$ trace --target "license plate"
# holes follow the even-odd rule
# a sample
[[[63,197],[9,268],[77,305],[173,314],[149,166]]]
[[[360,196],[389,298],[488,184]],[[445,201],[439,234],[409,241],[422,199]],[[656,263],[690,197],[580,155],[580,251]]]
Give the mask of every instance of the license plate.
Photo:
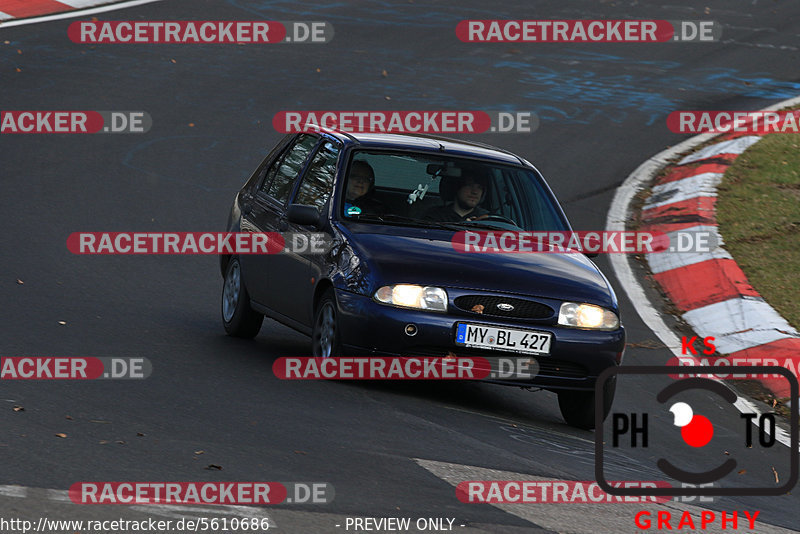
[[[456,334],[456,344],[476,348],[536,354],[550,354],[551,333],[510,328],[501,328],[476,324],[458,323]]]

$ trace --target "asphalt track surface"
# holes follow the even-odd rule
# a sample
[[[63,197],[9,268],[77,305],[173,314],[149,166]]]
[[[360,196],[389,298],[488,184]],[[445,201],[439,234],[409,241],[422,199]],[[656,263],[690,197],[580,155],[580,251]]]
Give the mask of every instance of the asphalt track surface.
[[[269,320],[253,343],[225,337],[219,318],[220,277],[216,256],[74,256],[66,249],[66,236],[75,231],[221,231],[234,194],[279,136],[270,125],[275,112],[297,109],[469,109],[534,110],[543,121],[535,134],[481,134],[474,138],[514,151],[533,162],[548,179],[576,229],[601,230],[615,189],[643,159],[685,138],[667,131],[665,117],[678,109],[756,109],[800,94],[798,74],[800,5],[795,2],[674,1],[665,6],[591,1],[548,2],[380,2],[340,3],[172,0],[101,15],[101,20],[325,20],[335,25],[335,39],[324,45],[83,45],[68,41],[66,20],[0,30],[3,110],[146,110],[154,119],[152,130],[145,135],[4,135],[0,140],[3,277],[0,283],[0,355],[108,356],[147,357],[155,366],[146,381],[4,381],[0,386],[0,484],[64,490],[77,481],[231,481],[235,480],[326,481],[336,488],[331,505],[282,505],[266,511],[283,532],[342,532],[345,517],[451,517],[463,532],[638,532],[632,521],[639,504],[599,505],[626,525],[624,529],[574,526],[588,513],[564,504],[557,509],[523,505],[509,513],[509,507],[460,503],[445,475],[446,464],[464,480],[490,469],[552,479],[593,480],[593,433],[571,429],[561,421],[555,395],[476,383],[362,383],[278,381],[270,370],[275,357],[307,355],[309,339]],[[723,42],[698,44],[470,44],[456,40],[454,29],[460,19],[713,19],[724,24]],[[102,518],[148,515],[125,507],[91,508],[48,501],[44,491],[30,490],[27,498],[0,496],[1,517]],[[663,364],[671,355],[641,322],[602,257],[596,261],[616,288],[629,338],[625,364]],[[727,497],[702,505],[713,510],[760,510],[762,522],[798,529],[796,494],[778,497]],[[636,379],[619,391],[614,411],[629,410],[653,397],[648,379]],[[704,408],[718,411],[717,432],[742,433],[738,414],[709,397]],[[653,472],[652,455],[619,460],[628,477]],[[776,461],[769,454],[751,460],[753,471],[766,471]],[[685,448],[676,432],[665,436],[665,450]],[[700,470],[708,462],[685,454],[686,465]]]

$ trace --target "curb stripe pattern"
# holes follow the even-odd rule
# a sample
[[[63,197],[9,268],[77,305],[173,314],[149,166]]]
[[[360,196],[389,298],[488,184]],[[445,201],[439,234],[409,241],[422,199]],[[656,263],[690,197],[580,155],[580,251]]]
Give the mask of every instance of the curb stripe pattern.
[[[643,208],[643,210],[653,209],[675,203],[694,199],[698,197],[716,197],[716,187],[720,182],[722,178],[722,173],[703,173],[690,176],[664,184],[660,184],[653,187],[651,191],[651,196]]]
[[[653,229],[665,232],[675,231],[676,228],[666,228],[666,224],[684,224],[683,228],[699,225],[716,225],[715,210],[716,196],[701,196],[686,200],[678,201],[670,204],[649,209],[644,213],[643,224]]]
[[[734,260],[730,259],[712,259],[685,267],[681,267],[653,276],[663,288],[669,287],[670,296],[674,304],[681,310],[692,310],[715,303],[735,298],[750,297],[759,297],[758,293],[749,284],[746,277]],[[702,280],[707,289],[701,295],[697,290],[698,280]]]
[[[60,13],[91,8],[99,6],[120,3],[129,3],[122,0],[0,0],[0,21],[7,21]]]
[[[683,158],[677,165],[685,165],[696,161],[705,160],[714,157],[724,157],[724,155],[734,155],[738,156],[753,144],[760,140],[761,136],[743,136],[735,139],[731,139],[707,147]]]
[[[0,11],[8,15],[12,18],[22,18],[35,16],[66,11],[74,9],[74,7],[64,2],[53,0],[0,0]]]
[[[719,246],[710,252],[689,252],[677,253],[663,252],[648,254],[646,255],[652,271],[655,274],[659,274],[676,269],[698,264],[712,260],[727,259],[732,259],[729,253]],[[721,239],[714,226],[698,225],[685,228],[682,232],[711,232],[716,234],[715,242],[721,243]],[[675,243],[677,239],[675,232],[666,232],[670,239],[670,243]]]
[[[718,233],[715,213],[716,189],[725,171],[740,154],[759,140],[760,136],[726,136],[724,140],[688,155],[670,167],[656,180],[651,196],[642,208],[641,214],[643,230],[666,232],[701,230],[716,232],[718,246],[709,253],[665,252],[647,255],[647,260],[655,279],[675,305],[684,313],[683,317],[700,337],[713,336],[718,351],[732,361],[742,358],[768,358],[773,361],[760,364],[784,365],[796,374],[800,358],[800,334],[764,301],[726,250]],[[789,390],[785,380],[765,378],[760,381],[778,397],[789,397]]]

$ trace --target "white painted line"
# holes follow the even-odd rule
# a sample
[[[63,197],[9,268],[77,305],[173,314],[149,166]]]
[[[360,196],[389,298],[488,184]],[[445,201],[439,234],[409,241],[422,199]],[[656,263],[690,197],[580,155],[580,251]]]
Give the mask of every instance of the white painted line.
[[[714,336],[717,350],[724,355],[782,339],[799,337],[797,331],[768,304],[764,301],[742,298],[736,298],[695,309],[685,313],[683,317],[692,327],[697,334],[703,337]]]
[[[683,142],[652,157],[641,164],[625,181],[617,190],[608,212],[605,228],[610,231],[626,231],[626,221],[631,217],[631,202],[636,194],[673,158],[697,145],[705,142],[712,138],[713,134],[703,134]],[[607,255],[618,280],[643,321],[676,356],[680,356],[681,341],[664,322],[659,313],[649,301],[631,268],[627,255],[610,254]]]
[[[712,234],[706,243],[716,245],[714,249],[709,252],[672,252],[668,251],[646,254],[646,258],[653,273],[657,274],[671,270],[715,259],[732,259],[731,255],[721,246],[723,242],[717,226],[703,225],[699,225],[688,228],[666,233],[672,246],[680,245],[678,236],[682,234],[698,234],[703,233]]]
[[[717,187],[722,179],[723,173],[703,173],[678,180],[658,185],[653,187],[651,195],[642,210],[650,209],[703,196],[713,197],[717,196]]]
[[[682,159],[677,165],[682,165],[696,161],[713,157],[722,154],[740,154],[762,138],[759,136],[744,136],[742,137],[726,141],[709,146],[701,150]],[[695,146],[702,143],[696,143]]]
[[[62,502],[71,502],[69,496],[69,492],[65,490],[47,489],[46,492],[46,496],[47,500],[57,501]]]
[[[90,15],[128,8],[160,1],[162,0],[128,0],[130,1],[119,2],[105,6],[87,9],[70,11],[45,16],[20,19],[15,19],[3,22],[0,22],[0,28],[30,24],[80,17]]]
[[[266,519],[270,528],[275,528],[276,524],[274,520],[268,516],[266,510],[256,507],[230,505],[207,507],[172,505],[134,505],[129,508],[134,511],[170,518],[179,519],[183,517],[202,517],[202,514],[221,514],[232,515],[237,517]]]
[[[634,531],[634,515],[641,511],[650,512],[654,531],[658,512],[668,511],[675,518],[682,516],[683,512],[688,512],[695,518],[701,517],[701,513],[710,509],[678,501],[668,501],[663,503],[642,503],[630,505],[625,503],[599,503],[595,504],[573,503],[559,503],[551,504],[538,502],[530,504],[506,503],[494,503],[488,504],[549,531],[574,534],[595,534],[599,532],[621,533]],[[558,479],[460,464],[427,460],[415,458],[416,463],[434,475],[456,488],[461,481],[479,480],[550,481]],[[763,534],[789,534],[798,532],[756,520],[754,531]],[[722,530],[718,524],[705,526],[703,531],[710,534],[727,533],[730,529]],[[486,506],[486,504],[472,504],[472,506]]]
[[[0,488],[0,496],[12,497],[19,498],[23,498],[27,496],[27,488],[23,486],[9,485],[2,485]]]
[[[60,3],[68,5],[74,8],[85,8],[100,5],[108,4],[113,3],[113,0],[56,0]]]
[[[0,20],[7,20],[15,18],[13,16],[1,11],[0,12]]]

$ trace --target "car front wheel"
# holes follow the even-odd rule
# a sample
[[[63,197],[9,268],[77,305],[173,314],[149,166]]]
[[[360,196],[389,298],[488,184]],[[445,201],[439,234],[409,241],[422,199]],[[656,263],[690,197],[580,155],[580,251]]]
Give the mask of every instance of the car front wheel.
[[[230,336],[245,338],[253,338],[259,333],[263,320],[263,315],[254,311],[250,306],[250,300],[242,279],[241,268],[238,258],[232,257],[228,264],[224,280],[222,296],[221,309],[224,328]]]
[[[558,393],[559,408],[564,419],[570,426],[582,429],[590,430],[595,428],[595,391],[562,391]],[[616,377],[607,379],[604,385],[604,390],[603,421],[607,417],[611,409],[616,389]]]
[[[323,357],[323,358],[339,356],[340,350],[340,335],[338,321],[338,311],[334,291],[329,288],[322,297],[317,308],[312,334],[312,352],[314,357]]]

